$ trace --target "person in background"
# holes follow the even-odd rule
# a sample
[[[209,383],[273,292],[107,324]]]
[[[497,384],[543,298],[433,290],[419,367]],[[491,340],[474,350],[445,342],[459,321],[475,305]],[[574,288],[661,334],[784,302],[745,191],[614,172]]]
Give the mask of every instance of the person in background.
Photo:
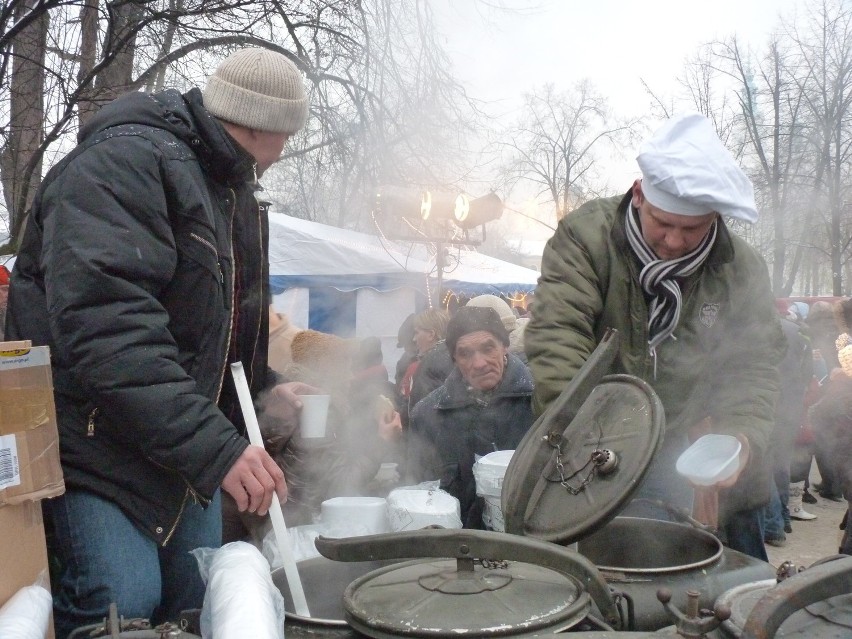
[[[5,329],[5,324],[7,307],[10,276],[10,272],[5,265],[0,265],[0,341],[4,341]]]
[[[350,400],[353,406],[357,408],[361,403],[360,397],[370,397],[376,395],[382,395],[388,398],[392,398],[394,393],[394,386],[389,380],[389,373],[383,362],[383,356],[380,338],[373,336],[361,339],[352,358],[352,377],[350,383]]]
[[[225,57],[202,90],[128,93],[102,108],[80,132],[78,146],[48,172],[35,197],[12,275],[6,337],[50,346],[65,495],[42,502],[60,569],[53,594],[56,635],[64,639],[78,627],[104,621],[113,602],[125,618],[148,618],[155,625],[201,606],[205,588],[190,549],[221,545],[220,490],[234,499],[240,510],[265,514],[275,496],[286,498],[285,476],[264,448],[248,444],[229,364],[242,361],[253,394],[264,392],[262,405],[294,417],[301,405],[296,395],[301,385],[280,385],[267,367],[268,309],[268,217],[256,198],[259,177],[279,159],[289,138],[303,127],[308,115],[308,100],[299,70],[284,54],[261,48],[246,48]]]
[[[467,528],[483,528],[482,514],[483,500],[477,496],[472,468],[476,457],[498,450],[514,450],[534,421],[531,405],[533,384],[530,372],[520,359],[508,352],[509,336],[497,313],[491,308],[465,306],[458,310],[448,324],[446,345],[454,363],[454,368],[443,384],[418,403],[411,412],[412,437],[408,442],[409,472],[413,481],[440,480],[440,487],[460,500],[462,524]]]
[[[494,309],[498,314],[504,326],[509,334],[510,341],[509,350],[526,363],[526,355],[523,348],[523,332],[528,321],[527,317],[519,319],[514,310],[507,302],[496,296],[487,294],[472,298],[467,304],[467,306],[489,307]]]
[[[402,394],[407,399],[409,415],[418,402],[436,388],[442,384],[453,367],[452,360],[444,342],[449,316],[447,312],[439,309],[429,309],[417,315],[414,319],[414,335],[413,340],[417,349],[417,355],[408,368],[402,380]]]
[[[611,372],[635,375],[651,384],[665,408],[665,439],[635,497],[662,501],[692,512],[705,524],[719,528],[728,546],[765,560],[761,508],[768,502],[771,464],[768,450],[778,389],[777,367],[786,346],[774,306],[766,264],[754,249],[728,229],[725,218],[752,224],[757,218],[752,184],[720,141],[708,119],[698,113],[672,117],[641,146],[637,161],[642,175],[623,196],[592,200],[563,218],[545,248],[531,320],[525,331],[525,346],[535,383],[534,410],[539,415],[564,391],[610,327],[619,331],[622,341]],[[726,482],[707,487],[694,487],[675,472],[675,461],[693,440],[709,431],[738,437],[742,445],[739,471]],[[629,504],[625,513],[666,519],[669,513],[646,502]]]
[[[790,492],[790,470],[795,438],[799,431],[805,411],[804,398],[806,389],[812,377],[813,364],[810,343],[801,332],[798,323],[784,317],[781,324],[787,343],[787,349],[784,357],[779,365],[780,391],[775,413],[775,427],[770,445],[773,465],[773,484],[769,503],[764,510],[764,539],[767,544],[780,547],[786,545],[786,532],[792,532],[789,504]]]
[[[362,495],[375,476],[382,462],[391,458],[402,429],[399,414],[385,395],[381,386],[353,384],[352,363],[360,354],[360,343],[313,330],[303,330],[294,337],[292,345],[293,363],[281,373],[286,380],[305,384],[313,389],[313,394],[331,394],[326,438],[304,439],[298,429],[298,422],[285,415],[283,419],[268,410],[258,418],[266,447],[288,478],[289,496],[284,512],[288,525],[311,524],[319,513],[322,501],[335,496]],[[257,534],[250,523],[246,526],[256,539]],[[257,518],[243,515],[243,523]]]
[[[295,335],[302,330],[292,324],[286,314],[278,313],[271,304],[269,310],[269,336],[268,359],[269,367],[278,372],[284,370],[292,361],[291,344]]]
[[[394,385],[395,389],[394,396],[394,402],[397,409],[400,413],[404,431],[408,430],[408,396],[411,389],[403,387],[403,380],[409,367],[415,360],[417,356],[417,348],[414,342],[414,321],[416,314],[411,312],[399,327],[397,337],[397,348],[404,349],[395,366]]]
[[[821,397],[832,371],[840,367],[836,345],[837,337],[846,330],[839,327],[843,325],[843,319],[836,314],[834,306],[829,302],[820,300],[813,303],[804,317],[814,351],[815,365],[820,371],[817,380],[818,384],[813,402]],[[814,457],[821,480],[814,488],[821,497],[833,501],[844,501],[831,467],[826,460],[827,453],[814,444]],[[799,487],[802,491],[802,498],[805,503],[816,503],[816,498],[809,493],[810,482],[809,476],[805,478],[804,487]],[[807,513],[811,519],[816,517]]]
[[[847,511],[840,527],[844,531],[839,550],[843,554],[852,554],[852,480],[852,391],[852,338],[846,329],[838,337],[837,342],[839,367],[832,370],[823,396],[810,410],[816,444],[818,449],[824,451],[824,462],[826,467],[830,469],[837,483],[836,488],[844,495],[847,502]],[[852,300],[844,300],[835,304],[838,319],[847,330],[852,325]]]

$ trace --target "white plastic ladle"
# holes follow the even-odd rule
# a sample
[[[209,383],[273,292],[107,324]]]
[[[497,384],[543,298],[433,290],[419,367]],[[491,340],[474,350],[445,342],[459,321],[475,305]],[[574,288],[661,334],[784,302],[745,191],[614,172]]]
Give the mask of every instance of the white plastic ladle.
[[[279,499],[276,494],[271,501],[269,512],[280,555],[282,559],[284,568],[296,614],[305,617],[310,617],[310,613],[284,518]],[[251,444],[263,447],[263,443],[246,376],[241,362],[231,363],[231,367],[239,401]]]

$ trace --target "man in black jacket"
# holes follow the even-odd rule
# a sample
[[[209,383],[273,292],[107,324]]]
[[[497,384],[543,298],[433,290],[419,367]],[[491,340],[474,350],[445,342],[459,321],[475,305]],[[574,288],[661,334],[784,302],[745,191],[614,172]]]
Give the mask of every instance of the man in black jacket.
[[[74,628],[103,620],[112,601],[123,616],[173,621],[180,610],[201,606],[204,588],[190,550],[200,546],[217,547],[221,542],[220,486],[244,510],[265,514],[275,494],[286,498],[285,476],[264,449],[247,443],[228,363],[242,361],[254,395],[264,391],[271,411],[294,414],[300,406],[292,386],[279,385],[267,366],[268,310],[268,221],[255,196],[257,178],[280,157],[287,139],[304,125],[309,109],[301,75],[287,56],[264,49],[243,49],[223,60],[203,91],[128,94],[101,109],[81,132],[79,145],[48,174],[34,201],[12,279],[7,337],[51,346],[61,456],[67,492],[44,506],[62,568],[53,602],[58,637],[64,639]]]

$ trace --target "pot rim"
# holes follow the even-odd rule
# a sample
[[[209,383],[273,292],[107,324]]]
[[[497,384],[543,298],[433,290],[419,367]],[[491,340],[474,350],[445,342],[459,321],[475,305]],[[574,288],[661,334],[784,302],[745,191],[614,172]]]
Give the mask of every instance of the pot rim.
[[[630,568],[595,564],[599,571],[606,573],[657,574],[666,574],[692,570],[707,566],[718,561],[724,553],[724,546],[718,538],[709,532],[681,523],[672,521],[648,519],[639,517],[619,516],[610,521],[607,525],[600,529],[604,530],[608,526],[612,526],[614,522],[622,520],[653,522],[653,525],[674,526],[690,531],[690,534],[697,535],[716,545],[716,552],[704,559],[690,563],[656,568]],[[583,539],[578,542],[582,545]]]

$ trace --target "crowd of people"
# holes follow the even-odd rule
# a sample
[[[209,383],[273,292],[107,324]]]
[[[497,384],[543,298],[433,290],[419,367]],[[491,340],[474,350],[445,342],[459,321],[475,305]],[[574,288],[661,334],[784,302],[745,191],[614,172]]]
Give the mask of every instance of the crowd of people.
[[[464,526],[484,527],[471,467],[479,455],[513,448],[576,375],[610,327],[623,335],[612,372],[633,375],[651,384],[665,408],[666,436],[626,513],[668,519],[673,511],[654,507],[661,502],[688,512],[718,533],[729,547],[766,560],[765,541],[780,543],[791,519],[809,516],[799,499],[810,494],[796,454],[810,440],[826,499],[848,495],[852,302],[830,308],[834,329],[818,323],[819,307],[774,309],[766,265],[754,249],[728,228],[728,219],[750,224],[758,217],[751,183],[703,115],[674,116],[641,145],[637,159],[640,175],[621,196],[592,200],[564,218],[545,249],[534,303],[527,317],[496,296],[477,296],[451,314],[433,307],[413,315],[400,327],[398,346],[405,351],[391,379],[377,338],[355,341],[294,326],[272,307],[268,281],[268,223],[259,180],[310,116],[302,77],[286,54],[252,47],[227,56],[201,90],[130,93],[102,108],[80,132],[80,143],[48,173],[35,197],[11,277],[6,337],[50,346],[66,493],[44,504],[54,571],[54,617],[59,638],[104,618],[114,602],[123,616],[173,621],[181,610],[201,607],[204,588],[190,549],[263,534],[269,504],[281,498],[291,525],[313,521],[324,498],[367,491],[382,461],[396,460],[404,482],[434,481],[459,500]],[[737,473],[714,486],[692,486],[675,472],[675,460],[697,437],[710,432],[734,435],[742,445]],[[239,362],[245,367],[264,439],[264,446],[249,445],[228,363]],[[332,396],[327,438],[302,439],[297,423],[303,396],[320,392]]]

